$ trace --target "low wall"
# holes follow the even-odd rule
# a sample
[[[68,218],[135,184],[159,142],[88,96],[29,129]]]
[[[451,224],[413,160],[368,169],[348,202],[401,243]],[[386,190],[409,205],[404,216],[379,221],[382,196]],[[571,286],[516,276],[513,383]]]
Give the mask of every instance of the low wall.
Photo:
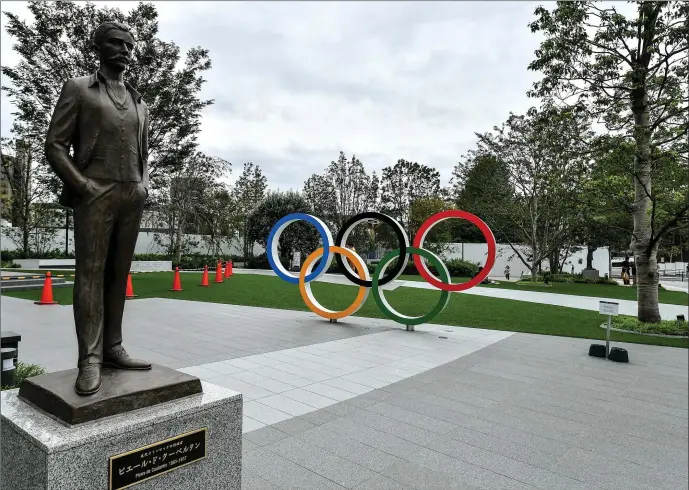
[[[132,261],[130,270],[138,272],[145,271],[172,271],[172,261]]]
[[[155,232],[149,231],[140,231],[138,235],[135,251],[136,254],[166,254],[167,250],[155,242]],[[65,230],[58,230],[50,242],[43,247],[46,250],[52,250],[56,249],[61,251],[65,250]],[[197,242],[199,246],[189,247],[188,253],[193,253],[205,254],[209,253],[208,247],[203,245],[203,235],[185,235],[185,239],[193,242]],[[234,239],[231,244],[222,246],[222,254],[227,256],[232,255],[243,255],[243,245],[240,239]],[[7,227],[2,227],[2,231],[0,234],[0,250],[15,251],[18,247],[9,237]],[[74,253],[74,243],[73,230],[70,228],[67,248],[70,253]],[[254,255],[259,255],[265,251],[260,245],[256,244],[253,251]]]
[[[516,278],[524,274],[530,274],[530,267],[524,264],[510,246],[506,244],[497,244],[495,264],[489,277],[504,277],[505,266],[510,265],[510,276]],[[487,243],[455,243],[449,244],[443,255],[444,260],[460,259],[484,265],[486,261],[488,250]],[[563,271],[569,273],[581,273],[586,266],[587,248],[583,248],[575,252],[565,261]],[[602,277],[610,271],[609,252],[605,246],[595,250],[593,256],[593,267],[599,271],[599,276]],[[528,256],[530,248],[526,246],[516,246],[523,256]],[[549,260],[545,260],[542,265],[543,270],[550,270]]]
[[[13,261],[23,269],[59,269],[63,268],[68,269],[75,269],[75,259],[17,259]],[[139,272],[144,271],[172,271],[172,261],[132,261],[130,270]]]
[[[23,269],[48,269],[75,268],[75,259],[16,259],[12,261]]]

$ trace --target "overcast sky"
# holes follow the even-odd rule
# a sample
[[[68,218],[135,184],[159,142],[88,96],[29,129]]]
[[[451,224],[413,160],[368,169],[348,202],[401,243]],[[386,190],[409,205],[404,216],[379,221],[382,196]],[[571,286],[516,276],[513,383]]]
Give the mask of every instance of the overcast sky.
[[[263,169],[271,188],[300,189],[311,173],[320,173],[341,151],[356,155],[370,172],[395,163],[400,157],[438,168],[445,185],[460,155],[475,144],[474,131],[483,132],[504,121],[510,112],[523,112],[535,102],[524,95],[537,75],[526,70],[540,39],[527,28],[538,2],[154,2],[160,14],[160,38],[176,42],[184,51],[195,45],[209,49],[213,67],[207,72],[202,97],[215,99],[215,104],[204,110],[199,150],[232,161],[234,181],[245,161],[252,161]],[[1,65],[13,65],[18,61],[2,18]],[[1,102],[1,134],[8,137],[13,109],[3,91]],[[2,9],[29,18],[25,2],[2,2]],[[134,4],[125,2],[97,2],[130,10]]]

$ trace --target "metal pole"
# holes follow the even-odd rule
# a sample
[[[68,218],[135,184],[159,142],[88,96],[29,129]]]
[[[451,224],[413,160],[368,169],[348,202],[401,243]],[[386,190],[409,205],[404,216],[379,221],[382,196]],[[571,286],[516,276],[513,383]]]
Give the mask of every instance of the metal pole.
[[[606,332],[606,357],[607,359],[610,351],[609,346],[610,341],[611,323],[612,316],[608,314],[608,322]]]

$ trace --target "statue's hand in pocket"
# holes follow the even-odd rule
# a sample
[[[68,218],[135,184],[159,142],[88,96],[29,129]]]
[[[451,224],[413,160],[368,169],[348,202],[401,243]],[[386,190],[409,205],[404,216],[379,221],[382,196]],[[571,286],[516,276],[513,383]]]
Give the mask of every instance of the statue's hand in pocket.
[[[84,197],[87,199],[86,204],[89,205],[99,200],[110,190],[111,190],[114,184],[109,184],[103,185],[98,183],[91,179],[88,179],[85,189]]]

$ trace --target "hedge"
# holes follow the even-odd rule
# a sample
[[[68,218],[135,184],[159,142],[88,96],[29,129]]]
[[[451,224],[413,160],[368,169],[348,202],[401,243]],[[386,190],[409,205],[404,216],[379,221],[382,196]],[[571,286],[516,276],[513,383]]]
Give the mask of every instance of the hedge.
[[[451,260],[445,263],[450,275],[454,277],[473,277],[478,271],[478,264],[473,263],[457,259]],[[264,252],[263,254],[250,258],[246,265],[247,268],[256,269],[271,269],[266,255]],[[402,273],[406,275],[419,275],[411,258]],[[333,259],[327,273],[343,273],[336,260]],[[371,274],[375,271],[377,264],[366,264]],[[437,278],[438,274],[434,266],[428,265],[429,269]],[[287,269],[289,266],[289,260],[282,258],[281,262]],[[388,271],[394,265],[394,261],[388,268]],[[318,262],[315,263],[314,268],[318,266]]]

